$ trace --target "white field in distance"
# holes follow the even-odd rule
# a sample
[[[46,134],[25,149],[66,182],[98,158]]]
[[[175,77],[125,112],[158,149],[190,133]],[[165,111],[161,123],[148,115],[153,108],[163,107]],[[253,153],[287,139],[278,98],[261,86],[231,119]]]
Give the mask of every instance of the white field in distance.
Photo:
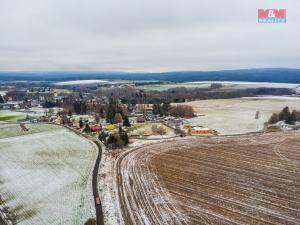
[[[279,113],[284,107],[288,106],[292,112],[293,109],[300,110],[300,97],[269,96],[257,97],[246,98],[228,99],[204,100],[182,103],[193,106],[195,113],[199,116],[186,120],[193,125],[208,127],[217,131],[221,134],[227,135],[230,134],[241,134],[249,132],[254,132],[263,129],[265,121],[266,123],[273,113]],[[259,111],[259,118],[255,119],[256,111]]]
[[[17,224],[24,225],[30,225],[34,224],[43,225],[54,225],[63,224],[82,225],[88,218],[95,217],[94,201],[92,191],[92,172],[97,152],[96,146],[92,143],[63,128],[57,126],[34,124],[26,125],[29,129],[28,133],[21,131],[19,125],[9,124],[0,124],[0,194],[6,206],[17,215]]]
[[[113,83],[105,80],[74,80],[72,81],[68,81],[58,82],[54,84],[58,86],[71,85],[82,85],[99,84],[109,84]]]
[[[198,85],[205,84],[209,84],[209,85],[213,83],[219,83],[223,85],[231,88],[236,86],[236,88],[257,88],[261,87],[274,88],[292,88],[292,89],[297,87],[300,86],[300,84],[288,83],[282,83],[264,82],[252,82],[234,81],[195,81],[193,82],[186,82],[186,84],[190,84],[195,85],[200,84]]]

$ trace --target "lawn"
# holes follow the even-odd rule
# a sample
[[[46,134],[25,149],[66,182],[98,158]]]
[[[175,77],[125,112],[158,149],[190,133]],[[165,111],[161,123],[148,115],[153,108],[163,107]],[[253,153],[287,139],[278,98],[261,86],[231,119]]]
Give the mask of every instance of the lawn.
[[[148,136],[152,138],[158,138],[174,136],[174,132],[173,129],[170,128],[161,123],[153,123],[147,122],[149,123],[142,123],[136,124],[129,128],[129,134],[133,136],[140,136],[138,135]],[[154,125],[158,127],[162,127],[165,131],[166,133],[162,135],[154,134],[153,133],[152,126]]]
[[[3,122],[16,122],[17,120],[25,118],[25,115],[14,115],[4,114],[0,114],[0,121]]]
[[[133,132],[133,131],[138,129],[144,126],[141,124],[135,124],[130,127],[128,129],[129,132]]]

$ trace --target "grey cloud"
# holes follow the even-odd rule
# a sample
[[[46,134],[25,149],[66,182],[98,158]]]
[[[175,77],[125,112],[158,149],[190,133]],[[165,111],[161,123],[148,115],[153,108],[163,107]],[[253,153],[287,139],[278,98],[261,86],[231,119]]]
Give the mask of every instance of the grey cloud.
[[[173,70],[206,70],[257,67],[287,67],[300,68],[300,47],[299,43],[300,35],[299,25],[300,17],[298,11],[300,4],[298,0],[261,1],[257,0],[229,0],[225,1],[211,0],[115,0],[0,0],[0,70],[109,70],[150,71]],[[287,8],[288,23],[284,24],[257,24],[257,8]]]

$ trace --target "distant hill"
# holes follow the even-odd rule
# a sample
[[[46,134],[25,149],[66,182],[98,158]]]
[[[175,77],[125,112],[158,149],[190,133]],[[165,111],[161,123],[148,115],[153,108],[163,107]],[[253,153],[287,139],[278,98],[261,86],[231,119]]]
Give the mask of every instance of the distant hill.
[[[152,73],[136,73],[114,72],[0,72],[0,81],[24,80],[49,81],[76,80],[99,79],[111,79],[134,80],[160,80],[177,82],[196,81],[238,81],[261,82],[270,82],[293,83],[300,83],[300,69],[244,69],[242,70],[233,70],[211,71],[188,71],[174,72]]]

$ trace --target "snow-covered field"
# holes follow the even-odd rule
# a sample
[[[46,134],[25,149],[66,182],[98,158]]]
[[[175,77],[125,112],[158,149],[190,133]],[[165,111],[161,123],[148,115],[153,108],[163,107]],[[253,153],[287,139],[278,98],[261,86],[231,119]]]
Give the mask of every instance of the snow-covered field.
[[[5,91],[0,91],[0,95],[2,96],[6,95],[7,92]]]
[[[272,113],[281,111],[285,106],[289,106],[291,110],[296,109],[300,110],[300,98],[294,97],[270,96],[263,97],[243,98],[231,99],[209,100],[203,100],[184,103],[193,106],[195,111],[199,116],[188,120],[192,125],[200,125],[217,130],[221,134],[237,134],[257,131],[262,129],[272,114]],[[259,118],[255,119],[256,111],[259,111]]]
[[[0,124],[0,195],[4,201],[4,205],[9,207],[9,210],[17,215],[18,224],[25,225],[68,225],[82,225],[89,218],[95,216],[94,202],[92,192],[92,171],[98,150],[94,144],[63,128],[57,126],[34,124],[26,125],[29,129],[28,133],[20,131],[20,127],[17,125]]]
[[[58,82],[54,84],[60,86],[65,85],[80,85],[95,84],[105,84],[110,82],[103,80],[73,80],[75,81],[70,81]]]
[[[24,126],[30,130],[26,131],[22,131],[21,127],[18,125],[16,124],[5,123],[1,124],[0,125],[0,136],[1,140],[3,138],[13,137],[31,134],[43,132],[58,131],[56,130],[62,129],[58,126],[56,126],[48,124],[41,125],[37,124],[27,124]]]
[[[108,225],[112,225],[123,224],[122,216],[121,211],[119,204],[118,195],[117,182],[116,177],[117,175],[114,168],[114,164],[115,160],[112,155],[106,151],[104,146],[102,146],[102,156],[99,170],[98,183],[99,190],[100,196],[102,200],[102,209],[104,217],[104,224]]]
[[[197,81],[193,82],[187,82],[187,84],[191,84],[195,85],[197,84],[201,85],[206,84],[219,83],[223,85],[228,88],[257,88],[261,87],[276,88],[295,88],[299,86],[300,84],[286,83],[281,83],[263,82],[252,82],[234,81]]]

